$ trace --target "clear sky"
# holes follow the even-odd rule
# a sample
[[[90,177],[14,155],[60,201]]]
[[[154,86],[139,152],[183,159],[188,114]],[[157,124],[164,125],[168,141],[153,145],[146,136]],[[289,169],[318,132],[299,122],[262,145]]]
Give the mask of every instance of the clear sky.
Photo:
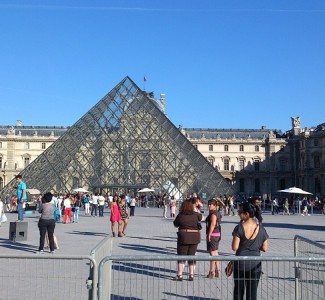
[[[1,108],[0,125],[14,125],[19,118],[26,125],[71,126],[127,75],[141,88],[154,92],[157,98],[162,93],[166,93],[166,111],[173,124],[189,128],[244,128],[251,129],[263,127],[285,131],[291,129],[291,117],[300,116],[302,127],[312,127],[325,122],[325,0],[272,0],[266,1],[258,0],[91,0],[0,0],[0,98]],[[143,76],[148,79],[144,86]]]

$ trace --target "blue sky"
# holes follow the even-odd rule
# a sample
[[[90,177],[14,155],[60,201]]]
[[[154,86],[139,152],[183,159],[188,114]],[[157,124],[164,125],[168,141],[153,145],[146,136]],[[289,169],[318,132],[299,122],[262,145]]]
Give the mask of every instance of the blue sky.
[[[0,98],[2,110],[0,120],[0,125],[14,125],[19,118],[26,125],[71,126],[128,74],[140,88],[144,87],[143,76],[148,78],[144,89],[154,92],[157,98],[161,92],[166,94],[166,111],[173,124],[189,128],[246,128],[251,129],[263,127],[285,131],[291,129],[291,117],[300,116],[302,127],[311,127],[325,122],[325,1],[273,0],[268,1],[194,0],[91,0],[64,0],[59,1],[41,0],[0,0]]]

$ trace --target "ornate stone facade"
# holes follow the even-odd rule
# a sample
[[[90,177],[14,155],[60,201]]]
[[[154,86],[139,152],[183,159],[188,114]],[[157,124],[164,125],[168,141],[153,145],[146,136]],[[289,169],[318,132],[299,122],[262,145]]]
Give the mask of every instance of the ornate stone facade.
[[[321,196],[325,195],[325,123],[312,128],[300,129],[300,118],[292,118],[292,129],[284,134],[278,130],[262,128],[258,129],[218,129],[184,128],[180,125],[179,129],[187,138],[226,179],[230,181],[236,191],[245,196],[257,194],[265,198],[269,197],[280,189],[296,186]],[[4,186],[27,165],[35,159],[47,148],[59,138],[69,128],[56,126],[22,126],[19,120],[16,126],[0,126],[0,189]]]

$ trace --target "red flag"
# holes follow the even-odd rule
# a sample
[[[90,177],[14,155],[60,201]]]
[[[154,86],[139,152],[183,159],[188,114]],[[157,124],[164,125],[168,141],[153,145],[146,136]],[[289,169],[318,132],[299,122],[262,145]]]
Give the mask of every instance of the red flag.
[[[144,82],[148,81],[147,80],[147,77],[145,75],[144,77]]]

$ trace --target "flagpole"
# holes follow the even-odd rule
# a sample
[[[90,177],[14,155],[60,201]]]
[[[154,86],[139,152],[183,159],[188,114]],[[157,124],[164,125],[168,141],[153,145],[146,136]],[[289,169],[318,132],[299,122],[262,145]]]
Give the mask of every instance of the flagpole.
[[[146,89],[145,90],[145,85],[147,81],[147,79],[145,75],[144,75],[143,79],[144,81],[143,88],[144,92]]]

